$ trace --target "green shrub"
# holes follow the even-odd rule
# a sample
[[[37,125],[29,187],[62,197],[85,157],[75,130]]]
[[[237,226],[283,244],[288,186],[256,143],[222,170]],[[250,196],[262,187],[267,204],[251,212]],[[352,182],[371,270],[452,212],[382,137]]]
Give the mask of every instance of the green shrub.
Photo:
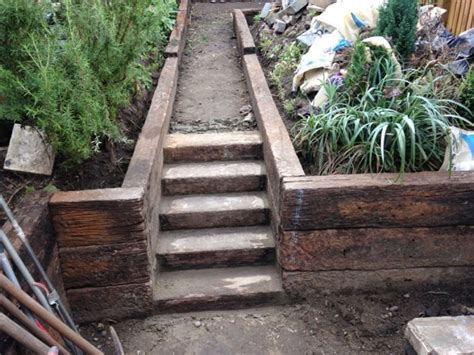
[[[276,86],[279,96],[281,100],[285,100],[286,93],[285,88],[287,83],[285,83],[285,78],[289,76],[292,78],[294,72],[297,68],[303,54],[302,48],[296,43],[293,42],[288,45],[282,48],[278,55],[278,61],[275,66],[271,74],[271,82]]]
[[[89,157],[104,139],[118,140],[122,136],[115,120],[118,110],[129,103],[133,95],[143,86],[151,83],[151,73],[162,61],[161,52],[172,26],[176,3],[166,0],[118,0],[113,2],[97,0],[63,0],[58,7],[48,1],[14,0],[5,0],[0,3],[0,26],[3,45],[0,54],[0,119],[27,122],[45,131],[56,149],[68,161],[79,162]]]
[[[464,105],[470,110],[470,115],[469,119],[474,123],[474,118],[472,115],[474,112],[474,67],[471,67],[461,87],[461,100]]]
[[[413,51],[415,46],[418,16],[418,0],[389,0],[380,10],[380,12],[376,32],[381,35],[391,38],[393,44],[398,52],[403,58],[407,58]]]
[[[386,72],[383,77],[371,82],[367,82],[363,94],[354,97],[347,91],[338,92],[335,86],[327,84],[329,103],[318,113],[312,114],[309,118],[300,120],[294,128],[294,144],[306,160],[315,165],[318,174],[345,173],[404,172],[430,170],[438,169],[443,160],[446,144],[445,140],[450,125],[469,125],[468,121],[460,116],[457,112],[461,105],[451,100],[439,98],[435,95],[435,87],[442,77],[433,78],[429,73],[421,77],[419,71],[410,71],[405,73],[403,78],[398,78],[394,67],[390,72],[391,64],[385,59],[373,62],[373,73]]]

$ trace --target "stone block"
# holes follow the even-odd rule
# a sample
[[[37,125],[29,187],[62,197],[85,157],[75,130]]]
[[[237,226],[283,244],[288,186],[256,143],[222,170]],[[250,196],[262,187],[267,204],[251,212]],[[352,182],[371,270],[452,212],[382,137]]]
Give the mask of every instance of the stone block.
[[[45,135],[39,131],[32,127],[27,126],[23,127],[19,124],[15,124],[13,130],[4,164],[4,169],[12,171],[30,173],[42,175],[52,175],[55,158],[55,154],[52,146],[48,143]]]
[[[405,336],[418,355],[439,354],[449,354],[453,355],[468,354],[474,354],[474,316],[459,316],[457,317],[445,317],[417,318],[409,322],[405,331]]]

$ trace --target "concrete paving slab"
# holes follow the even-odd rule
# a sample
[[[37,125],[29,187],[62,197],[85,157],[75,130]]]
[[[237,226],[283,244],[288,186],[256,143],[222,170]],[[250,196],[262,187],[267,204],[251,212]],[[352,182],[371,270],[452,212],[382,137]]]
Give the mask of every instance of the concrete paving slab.
[[[456,317],[445,317],[417,318],[409,322],[405,332],[405,336],[418,355],[461,355],[474,354],[474,316],[460,316]]]
[[[30,126],[23,127],[19,124],[15,124],[13,130],[4,164],[4,169],[11,171],[30,173],[42,175],[52,175],[55,158],[55,154],[52,146],[48,143],[44,134]]]

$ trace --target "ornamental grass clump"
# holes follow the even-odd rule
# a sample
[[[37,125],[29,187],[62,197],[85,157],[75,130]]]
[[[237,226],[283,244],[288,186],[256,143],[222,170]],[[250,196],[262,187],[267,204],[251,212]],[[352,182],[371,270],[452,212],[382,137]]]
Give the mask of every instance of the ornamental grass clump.
[[[65,160],[77,163],[91,156],[103,140],[117,141],[123,137],[115,119],[119,109],[129,104],[133,95],[151,84],[151,73],[162,63],[162,53],[168,35],[173,25],[176,3],[170,0],[119,0],[115,1],[87,0],[36,1],[26,0],[2,0],[0,4],[0,41],[2,45],[0,52],[0,119],[32,125],[46,132],[49,139],[57,151]]]
[[[365,80],[363,85],[350,80],[344,87],[340,88],[330,84],[326,84],[329,101],[320,111],[300,120],[293,129],[294,143],[302,157],[316,168],[316,174],[344,174],[390,172],[404,173],[438,169],[442,163],[447,143],[446,139],[450,125],[467,126],[470,122],[457,113],[465,107],[453,100],[440,98],[436,88],[443,77],[433,77],[429,71],[422,74],[420,70],[408,70],[401,75],[389,57],[383,55],[374,59],[364,74]],[[354,95],[354,84],[358,91]]]

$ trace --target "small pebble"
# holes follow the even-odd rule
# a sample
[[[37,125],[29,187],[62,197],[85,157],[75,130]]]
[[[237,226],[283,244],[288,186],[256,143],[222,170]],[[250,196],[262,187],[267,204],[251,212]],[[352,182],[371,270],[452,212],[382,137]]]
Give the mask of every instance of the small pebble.
[[[400,309],[399,308],[398,306],[393,306],[389,308],[389,311],[392,312],[396,312]]]
[[[194,324],[194,326],[198,328],[202,326],[202,322],[198,321],[195,321]]]
[[[410,298],[410,294],[408,293],[404,294],[403,297],[407,299]]]

